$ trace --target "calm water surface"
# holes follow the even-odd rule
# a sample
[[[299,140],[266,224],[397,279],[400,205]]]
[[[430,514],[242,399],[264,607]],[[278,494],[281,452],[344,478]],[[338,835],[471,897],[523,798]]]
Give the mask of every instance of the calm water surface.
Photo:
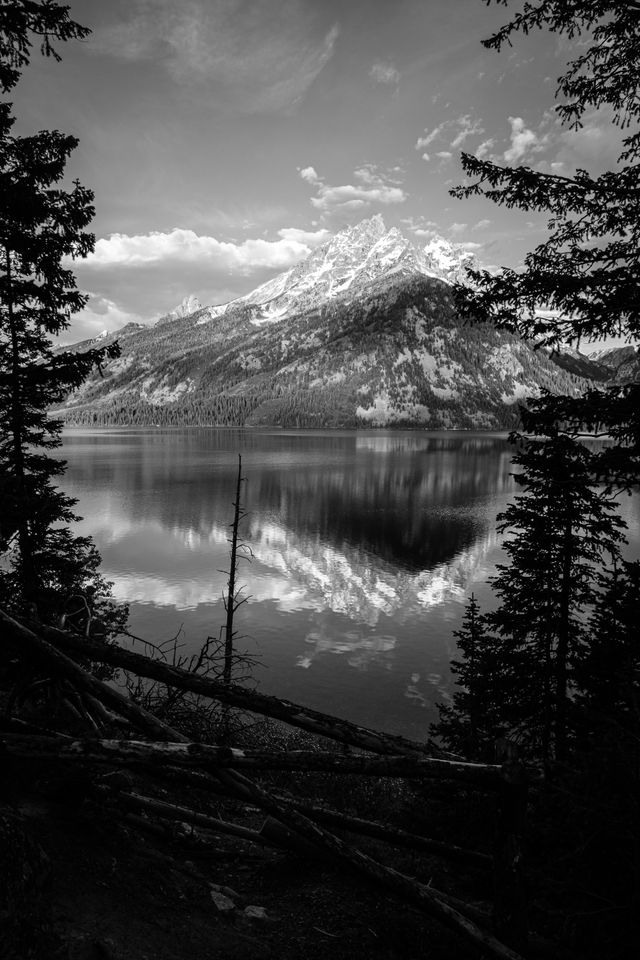
[[[259,658],[256,674],[260,689],[363,723],[421,738],[436,715],[435,704],[447,698],[451,687],[449,665],[466,599],[473,591],[486,606],[491,600],[486,583],[501,555],[495,520],[514,492],[509,449],[504,437],[468,433],[255,431],[230,429],[67,431],[62,452],[68,463],[63,488],[79,500],[80,530],[94,537],[116,597],[131,604],[131,631],[155,641],[170,638],[182,627],[186,651],[194,651],[208,634],[217,636],[225,618],[222,596],[227,581],[229,537],[238,455],[242,453],[247,516],[242,529],[254,559],[241,565],[239,580],[250,600],[238,610],[239,645]],[[638,511],[626,506],[627,518],[638,538]]]

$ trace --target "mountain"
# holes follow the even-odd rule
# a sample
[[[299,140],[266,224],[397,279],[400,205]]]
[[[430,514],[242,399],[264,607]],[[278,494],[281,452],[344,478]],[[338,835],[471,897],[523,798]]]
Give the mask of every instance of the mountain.
[[[609,371],[609,378],[615,382],[621,383],[631,381],[640,381],[640,353],[637,347],[628,346],[598,350],[589,354],[589,359],[597,363]]]
[[[156,323],[156,325],[173,321],[177,319],[181,319],[201,309],[202,305],[197,297],[188,294],[179,305],[167,314],[160,318]]]
[[[214,319],[247,304],[253,324],[272,323],[317,306],[324,301],[336,299],[351,300],[363,296],[372,283],[383,278],[398,282],[417,274],[451,281],[462,277],[465,264],[472,264],[474,257],[459,246],[442,239],[435,239],[422,249],[416,247],[395,228],[387,231],[382,217],[377,215],[339,233],[317,249],[305,260],[244,296],[229,303],[209,308],[209,318]]]
[[[551,353],[551,359],[561,368],[577,376],[595,381],[607,381],[612,379],[612,368],[599,359],[598,355],[592,353],[588,355],[583,354],[575,348],[564,346],[561,350]]]
[[[201,424],[351,427],[397,425],[439,428],[504,429],[517,421],[517,401],[542,389],[574,394],[585,382],[518,338],[487,325],[463,325],[456,316],[451,299],[451,285],[474,259],[463,247],[438,238],[419,248],[395,229],[387,230],[379,215],[335,235],[296,266],[230,303],[204,307],[190,297],[153,327],[137,329],[121,339],[122,355],[86,381],[56,412],[71,424]]]

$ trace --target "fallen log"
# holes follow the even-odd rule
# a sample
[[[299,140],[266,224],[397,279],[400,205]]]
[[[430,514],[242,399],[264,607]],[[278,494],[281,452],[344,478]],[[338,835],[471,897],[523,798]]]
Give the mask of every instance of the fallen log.
[[[298,834],[340,863],[349,867],[372,883],[405,902],[409,903],[453,929],[482,950],[501,960],[522,960],[521,956],[499,941],[490,933],[484,930],[453,906],[441,899],[433,889],[375,860],[357,848],[352,848],[342,840],[298,812],[279,803],[269,794],[243,775],[228,770],[219,770],[217,775],[239,797],[254,803],[286,827]]]
[[[76,662],[41,636],[41,625],[37,625],[38,633],[28,628],[0,610],[0,624],[6,629],[2,639],[13,638],[37,660],[48,667],[55,675],[67,678],[80,689],[89,693],[106,706],[111,708],[138,727],[154,737],[184,742],[186,738],[113,688],[99,680]],[[97,643],[98,648],[108,645]]]
[[[39,737],[27,733],[0,735],[0,755],[35,759],[86,760],[102,763],[109,762],[160,767],[166,774],[166,763],[211,764],[227,767],[252,766],[238,762],[237,751],[198,744],[152,744],[136,741],[92,740],[75,740],[69,737]],[[493,862],[491,856],[421,836],[390,826],[348,815],[322,806],[306,804],[291,796],[277,795],[277,801],[294,808],[311,819],[351,832],[383,840],[394,845],[438,855],[445,858],[478,866],[489,867]],[[217,781],[205,775],[193,778],[190,771],[173,769],[174,779],[210,790],[216,787]],[[261,769],[289,769],[286,755],[268,755],[265,764],[255,764]],[[386,765],[385,775],[406,775],[393,771],[392,759],[372,762]],[[348,760],[349,772],[363,773],[352,765],[353,758],[338,757],[338,761]],[[405,758],[400,758],[402,770],[410,762]],[[336,772],[346,772],[338,768]]]
[[[258,714],[282,721],[290,725],[354,747],[385,755],[424,755],[449,756],[431,741],[419,743],[397,735],[382,733],[318,711],[285,700],[189,672],[178,667],[155,660],[113,644],[105,644],[90,638],[80,637],[58,629],[33,623],[32,628],[52,644],[68,653],[111,665],[161,683],[198,694]],[[0,624],[16,636],[19,624],[0,610]]]
[[[189,823],[216,833],[228,835],[262,846],[268,846],[281,849],[280,845],[258,831],[208,815],[184,806],[171,803],[154,798],[127,791],[113,791],[108,788],[97,788],[103,795],[112,799],[121,805],[134,812],[143,812],[167,820]]]
[[[155,742],[107,739],[77,739],[71,742],[67,740],[7,733],[0,738],[3,750],[8,754],[36,758],[85,759],[99,762],[138,763],[170,763],[174,765],[203,766],[217,770],[222,767],[227,768],[257,770],[282,770],[300,772],[328,772],[336,774],[356,774],[362,776],[425,779],[450,779],[496,790],[501,782],[502,771],[499,766],[479,765],[422,757],[372,757],[364,755],[345,755],[327,752],[299,751],[266,751],[215,746],[196,742]]]
[[[299,813],[321,824],[380,840],[397,847],[402,847],[417,852],[422,852],[474,866],[488,868],[493,865],[493,856],[415,834],[393,826],[352,816],[329,808],[313,804],[307,804],[292,798],[278,795],[274,798],[279,802],[293,806]]]
[[[308,818],[344,831],[370,837],[394,846],[422,852],[445,859],[483,869],[490,869],[494,863],[491,855],[413,833],[394,826],[349,815],[326,806],[310,804],[290,794],[272,793],[272,797],[279,803],[290,805]],[[214,776],[204,772],[178,767],[147,765],[143,771],[165,783],[191,787],[226,798],[237,798],[237,794],[227,788]],[[483,917],[488,918],[488,914],[484,912]]]
[[[291,806],[310,819],[349,832],[371,837],[395,846],[423,852],[447,859],[482,868],[490,868],[493,864],[493,856],[409,832],[394,826],[364,819],[343,813],[332,808],[308,803],[290,794],[271,794],[277,802]],[[185,785],[226,797],[237,796],[214,777],[206,773],[163,765],[146,768],[164,782]]]

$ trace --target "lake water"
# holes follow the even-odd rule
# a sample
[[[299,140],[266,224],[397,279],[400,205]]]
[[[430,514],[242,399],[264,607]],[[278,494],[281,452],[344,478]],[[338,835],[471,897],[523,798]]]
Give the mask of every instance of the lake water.
[[[248,599],[235,616],[240,646],[260,659],[254,672],[260,689],[368,725],[422,739],[437,714],[434,704],[447,698],[451,689],[450,662],[466,599],[473,591],[485,607],[492,601],[487,582],[502,554],[494,520],[514,493],[509,447],[503,436],[471,433],[260,431],[206,428],[179,430],[65,430],[62,454],[69,463],[62,487],[79,500],[80,532],[92,535],[101,553],[105,577],[113,582],[115,598],[131,604],[130,631],[156,642],[170,638],[182,627],[185,651],[195,651],[207,635],[217,636],[225,618],[222,596],[228,578],[229,526],[232,519],[238,456],[242,454],[244,504],[249,512],[240,529],[254,557],[240,565],[239,581]],[[635,541],[640,540],[638,501],[625,501],[624,512]]]

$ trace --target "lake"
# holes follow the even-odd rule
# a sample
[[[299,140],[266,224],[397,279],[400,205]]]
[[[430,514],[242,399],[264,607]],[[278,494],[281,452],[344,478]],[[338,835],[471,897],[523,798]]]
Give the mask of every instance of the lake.
[[[474,592],[486,609],[492,598],[487,583],[502,555],[495,520],[514,492],[510,448],[503,435],[401,431],[301,431],[192,428],[177,430],[147,429],[65,430],[62,454],[69,464],[61,486],[78,500],[79,532],[91,534],[102,555],[104,572],[117,599],[130,604],[130,631],[155,642],[169,639],[182,629],[183,652],[194,652],[208,635],[217,636],[225,618],[222,596],[228,579],[229,542],[238,459],[242,454],[243,504],[249,513],[240,528],[253,558],[240,564],[239,579],[247,599],[235,615],[240,647],[259,658],[254,673],[260,689],[363,724],[421,739],[437,716],[436,704],[449,698],[451,687],[450,663],[467,596]],[[625,499],[623,508],[635,545],[640,539],[639,501]]]

